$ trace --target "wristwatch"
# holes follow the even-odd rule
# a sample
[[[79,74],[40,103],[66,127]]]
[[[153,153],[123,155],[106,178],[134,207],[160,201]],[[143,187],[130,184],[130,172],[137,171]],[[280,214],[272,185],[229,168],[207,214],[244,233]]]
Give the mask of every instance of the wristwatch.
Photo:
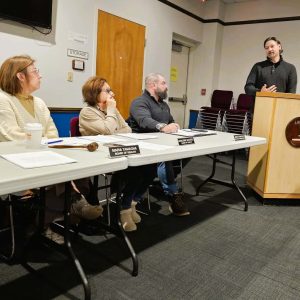
[[[163,129],[161,128],[163,128],[168,124],[163,123],[159,123],[156,125],[156,129],[160,131]]]

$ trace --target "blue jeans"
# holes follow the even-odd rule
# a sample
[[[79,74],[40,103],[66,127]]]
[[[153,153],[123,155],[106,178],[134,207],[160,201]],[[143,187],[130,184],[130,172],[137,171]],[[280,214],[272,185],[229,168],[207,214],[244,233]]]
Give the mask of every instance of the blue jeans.
[[[158,177],[162,185],[163,190],[166,195],[173,195],[174,193],[178,193],[178,186],[176,182],[172,161],[167,161],[169,162],[163,162],[158,164],[157,167],[157,171]]]

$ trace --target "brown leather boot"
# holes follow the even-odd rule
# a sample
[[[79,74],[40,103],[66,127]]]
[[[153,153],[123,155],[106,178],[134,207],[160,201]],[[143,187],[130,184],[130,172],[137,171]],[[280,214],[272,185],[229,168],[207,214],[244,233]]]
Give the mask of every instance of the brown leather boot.
[[[137,203],[136,201],[132,201],[131,207],[132,211],[131,217],[132,215],[132,221],[133,219],[134,223],[139,223],[141,222],[141,218],[139,214],[137,213],[136,208]]]
[[[128,209],[122,210],[120,213],[120,218],[124,231],[128,232],[137,230],[137,227],[132,218],[132,209],[130,208]]]

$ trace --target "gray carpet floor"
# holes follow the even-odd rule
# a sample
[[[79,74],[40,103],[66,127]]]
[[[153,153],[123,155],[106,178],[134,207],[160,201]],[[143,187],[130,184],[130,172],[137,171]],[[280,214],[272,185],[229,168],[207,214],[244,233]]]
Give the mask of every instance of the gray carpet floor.
[[[249,199],[249,212],[243,212],[243,203],[238,193],[230,188],[210,183],[202,187],[199,196],[195,196],[195,187],[206,178],[210,171],[211,160],[206,157],[193,158],[184,169],[184,189],[191,216],[179,218],[169,214],[167,202],[161,200],[159,190],[154,188],[151,193],[152,210],[151,214],[142,216],[142,223],[138,225],[138,230],[128,235],[138,255],[139,261],[139,275],[133,278],[130,274],[132,263],[128,252],[121,240],[110,234],[81,235],[74,243],[75,252],[79,258],[91,284],[92,299],[231,299],[300,299],[300,200],[268,200],[263,204],[262,199],[248,188],[245,183],[247,162],[242,151],[237,161],[236,176],[237,182]],[[45,246],[37,245],[29,250],[29,264],[35,271],[31,271],[18,263],[10,264],[0,262],[0,299],[36,299],[40,300],[57,299],[83,299],[83,289],[73,267],[62,254]],[[216,175],[220,179],[228,179],[231,173],[228,166],[220,166]],[[222,157],[228,161],[227,156]]]

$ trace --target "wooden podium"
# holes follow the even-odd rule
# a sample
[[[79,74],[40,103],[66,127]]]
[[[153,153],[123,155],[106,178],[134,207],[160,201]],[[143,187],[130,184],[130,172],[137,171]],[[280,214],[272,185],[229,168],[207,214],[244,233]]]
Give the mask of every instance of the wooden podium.
[[[248,185],[264,198],[300,198],[300,178],[299,174],[300,168],[300,148],[295,148],[288,143],[285,133],[288,123],[295,118],[300,116],[300,95],[280,93],[273,93],[259,92],[256,94],[255,107],[253,121],[252,136],[266,137],[267,143],[258,147],[251,147],[248,166],[247,181]]]

